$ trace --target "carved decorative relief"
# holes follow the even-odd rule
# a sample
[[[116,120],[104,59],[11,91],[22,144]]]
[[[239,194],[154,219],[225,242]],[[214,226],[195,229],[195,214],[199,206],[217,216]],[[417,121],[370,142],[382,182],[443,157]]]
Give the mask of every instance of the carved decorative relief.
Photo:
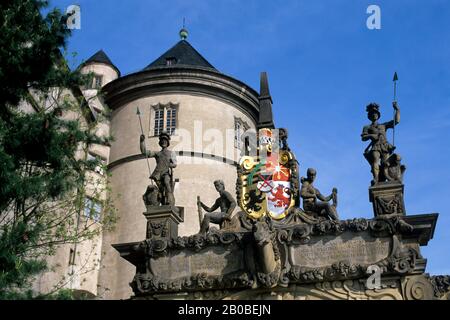
[[[430,300],[434,298],[434,289],[432,284],[429,278],[428,278],[423,275],[417,275],[419,276],[407,277],[404,282],[404,294],[405,300]]]
[[[374,290],[367,290],[362,282],[354,280],[347,280],[343,281],[324,282],[307,285],[291,285],[285,288],[278,287],[270,290],[265,289],[253,290],[248,290],[229,295],[225,300],[283,300],[403,300],[399,284],[393,283],[383,285],[380,289]]]

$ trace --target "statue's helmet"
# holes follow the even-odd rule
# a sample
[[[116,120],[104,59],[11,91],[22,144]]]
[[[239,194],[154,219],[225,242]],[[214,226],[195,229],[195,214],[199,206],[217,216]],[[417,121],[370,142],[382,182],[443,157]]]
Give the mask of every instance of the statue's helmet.
[[[160,146],[162,142],[164,140],[166,140],[168,145],[170,144],[170,135],[165,131],[164,131],[160,133],[159,138],[159,142]]]
[[[378,118],[380,118],[380,114],[381,115],[379,110],[380,106],[376,103],[370,103],[370,104],[366,106],[366,111],[368,114],[369,115],[374,114],[378,114]]]

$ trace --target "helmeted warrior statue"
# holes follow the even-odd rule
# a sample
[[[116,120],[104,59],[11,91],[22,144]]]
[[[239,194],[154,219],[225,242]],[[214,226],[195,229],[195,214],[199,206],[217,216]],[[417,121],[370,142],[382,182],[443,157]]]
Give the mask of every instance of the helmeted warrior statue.
[[[371,166],[371,170],[373,175],[373,179],[372,184],[376,184],[380,182],[396,180],[401,181],[401,175],[404,170],[404,166],[402,171],[397,172],[394,179],[392,172],[389,174],[389,167],[400,166],[397,162],[399,162],[400,157],[393,153],[395,147],[387,141],[386,134],[387,129],[393,129],[400,121],[400,112],[398,104],[394,100],[393,105],[395,112],[394,120],[383,123],[378,123],[380,116],[379,105],[375,103],[370,103],[366,108],[369,120],[371,120],[371,124],[364,127],[361,136],[362,140],[366,141],[370,140],[370,143],[363,153],[365,157]],[[395,158],[390,159],[391,156]]]
[[[336,211],[337,203],[337,189],[333,187],[332,194],[327,197],[323,196],[318,189],[314,187],[313,183],[316,177],[316,170],[310,167],[307,171],[307,178],[302,177],[301,181],[302,183],[301,192],[300,192],[303,202],[303,210],[307,213],[311,213],[334,220],[339,220],[337,210]],[[332,199],[332,204],[328,203]]]
[[[209,224],[211,223],[218,224],[222,230],[225,227],[226,223],[231,221],[232,214],[236,206],[236,202],[230,193],[225,190],[225,186],[223,180],[214,180],[214,185],[220,196],[216,200],[212,207],[209,207],[204,204],[198,199],[198,205],[202,208],[207,212],[201,220],[200,233],[205,234],[209,229]],[[219,209],[220,207],[220,212],[213,212],[218,209]]]
[[[145,135],[140,135],[140,149],[142,154],[149,158],[154,157],[156,160],[156,166],[150,177],[156,184],[158,193],[157,198],[154,194],[156,190],[153,186],[149,186],[143,197],[147,205],[154,205],[156,199],[162,205],[166,205],[175,206],[175,200],[173,192],[174,187],[173,170],[177,164],[175,152],[169,150],[168,148],[170,144],[170,135],[163,131],[159,136],[159,144],[162,148],[160,152],[147,151],[145,145]]]

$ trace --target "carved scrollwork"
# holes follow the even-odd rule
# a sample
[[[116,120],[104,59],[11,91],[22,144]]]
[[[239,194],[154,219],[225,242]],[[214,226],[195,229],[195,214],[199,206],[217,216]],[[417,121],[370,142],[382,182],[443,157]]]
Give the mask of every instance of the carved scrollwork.
[[[429,278],[422,275],[412,277],[406,279],[406,283],[404,286],[404,296],[406,300],[432,300],[434,297],[434,291],[433,286]]]
[[[277,238],[280,243],[284,244],[299,243],[303,244],[309,242],[311,233],[311,229],[312,229],[310,225],[302,224],[301,224],[292,228],[280,230],[277,233]]]
[[[245,299],[250,300],[262,300],[267,299],[268,294],[272,299],[283,300],[377,300],[381,299],[396,300],[402,300],[402,294],[398,287],[388,287],[376,290],[365,290],[364,285],[357,280],[343,280],[345,281],[322,282],[302,286],[292,285],[283,288],[279,287],[265,290],[247,290],[237,293],[231,294],[224,299],[237,300]]]
[[[413,249],[409,249],[408,248],[407,253],[404,253],[400,256],[398,256],[394,255],[389,258],[389,266],[391,270],[401,274],[405,274],[415,269],[416,261],[419,256],[418,252]]]
[[[383,272],[387,272],[399,274],[405,274],[410,272],[415,269],[417,260],[423,258],[418,251],[412,248],[407,247],[403,247],[400,243],[397,237],[394,234],[393,239],[393,247],[390,256],[377,264],[381,269],[382,267]]]

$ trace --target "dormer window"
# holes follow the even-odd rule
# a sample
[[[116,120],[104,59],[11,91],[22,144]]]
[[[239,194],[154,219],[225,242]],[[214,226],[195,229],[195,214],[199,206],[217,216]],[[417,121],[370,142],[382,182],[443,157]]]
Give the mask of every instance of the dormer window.
[[[176,64],[177,63],[177,59],[174,57],[170,57],[166,58],[166,66],[172,66]]]
[[[91,88],[96,89],[100,89],[102,86],[102,76],[100,75],[95,74],[93,78],[93,87]]]

